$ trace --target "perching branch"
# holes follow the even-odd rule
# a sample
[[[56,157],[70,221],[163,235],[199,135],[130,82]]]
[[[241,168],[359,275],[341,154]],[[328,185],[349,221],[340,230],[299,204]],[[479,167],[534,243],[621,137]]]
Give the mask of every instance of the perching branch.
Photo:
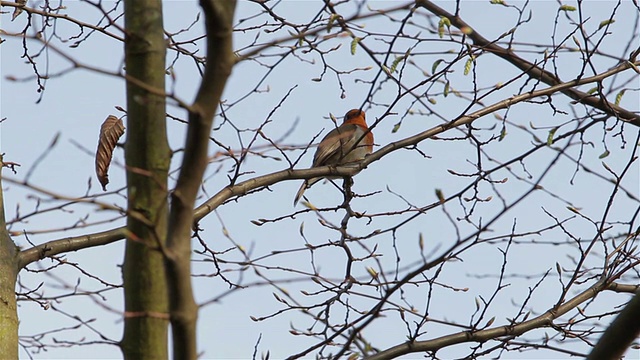
[[[539,96],[549,95],[562,90],[576,86],[601,81],[606,78],[629,69],[632,65],[623,64],[602,74],[575,81],[567,82],[529,93],[525,93],[488,106],[471,114],[459,118],[449,123],[437,126],[415,135],[389,144],[368,156],[358,166],[324,167],[297,170],[287,169],[253,178],[224,188],[194,210],[193,222],[196,223],[218,207],[219,205],[233,197],[243,195],[253,190],[286,180],[299,179],[306,179],[319,176],[335,175],[340,176],[352,176],[375,161],[398,149],[418,144],[423,141],[448,129],[472,123],[479,118],[497,111]],[[123,239],[123,228],[116,228],[104,232],[50,241],[37,247],[24,250],[20,253],[22,267],[45,257],[71,251],[76,251],[83,248],[101,245]],[[640,60],[633,65],[640,66]]]
[[[448,123],[436,126],[417,134],[389,144],[369,155],[356,166],[324,167],[302,170],[293,170],[289,169],[253,178],[224,188],[196,209],[195,214],[196,222],[207,214],[216,209],[220,204],[234,196],[244,195],[250,191],[288,179],[307,179],[313,177],[330,175],[345,176],[353,176],[360,170],[396,150],[417,144],[433,136],[441,133],[449,129],[469,124],[482,117],[525,101],[542,96],[549,95],[580,85],[602,81],[604,79],[633,67],[625,63],[598,75],[559,84],[543,89],[518,95],[490,105],[469,115],[462,116]],[[633,65],[640,66],[640,60]]]

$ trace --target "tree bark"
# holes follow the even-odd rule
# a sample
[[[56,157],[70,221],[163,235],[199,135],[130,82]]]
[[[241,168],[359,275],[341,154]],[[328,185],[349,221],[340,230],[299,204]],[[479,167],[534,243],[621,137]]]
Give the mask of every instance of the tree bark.
[[[167,142],[165,96],[155,95],[128,81],[126,86],[127,94],[127,137],[125,151],[127,170],[128,206],[126,250],[123,270],[125,305],[125,325],[121,348],[125,359],[168,359],[168,301],[162,249],[166,240],[168,207],[167,200],[167,180],[170,161],[170,150]],[[125,0],[125,26],[126,30],[125,61],[127,75],[163,92],[165,88],[165,63],[166,49],[163,30],[162,4],[160,0]]]
[[[183,160],[176,187],[171,196],[171,208],[166,251],[166,269],[168,282],[173,344],[173,358],[178,360],[183,359],[195,360],[197,358],[196,327],[198,307],[194,300],[191,282],[191,240],[195,201],[207,164],[209,138],[212,127],[214,114],[235,61],[232,46],[233,17],[236,1],[200,0],[204,15],[207,37],[207,55],[205,72],[194,103],[189,112],[189,120]]]
[[[2,189],[1,172],[4,165],[2,161],[2,155],[0,155],[0,359],[18,359],[18,326],[17,307],[15,291],[15,285],[17,277],[18,267],[18,251],[7,230]]]

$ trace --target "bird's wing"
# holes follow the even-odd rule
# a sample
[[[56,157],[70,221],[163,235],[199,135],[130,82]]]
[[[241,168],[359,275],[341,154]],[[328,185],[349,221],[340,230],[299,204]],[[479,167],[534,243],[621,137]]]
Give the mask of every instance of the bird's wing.
[[[329,165],[335,165],[339,163],[342,158],[347,154],[343,152],[352,150],[355,146],[356,142],[362,135],[362,131],[356,124],[344,124],[337,128],[336,128],[327,134],[320,143],[314,157],[313,166],[315,167]]]

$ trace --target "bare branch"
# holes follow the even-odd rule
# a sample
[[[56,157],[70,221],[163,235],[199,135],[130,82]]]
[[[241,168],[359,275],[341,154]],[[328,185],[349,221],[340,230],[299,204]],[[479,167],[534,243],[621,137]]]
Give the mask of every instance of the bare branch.
[[[549,95],[580,85],[597,82],[608,77],[632,68],[631,64],[622,64],[617,67],[598,75],[555,85],[547,88],[515,96],[488,106],[471,114],[462,116],[448,123],[440,125],[401,140],[389,144],[369,155],[357,165],[336,167],[323,167],[304,170],[293,170],[289,169],[253,178],[225,188],[201,205],[195,211],[195,223],[232,197],[246,194],[253,190],[276,183],[283,180],[292,179],[306,179],[314,177],[331,175],[350,176],[357,174],[359,170],[366,168],[370,164],[395,151],[407,147],[414,146],[425,140],[450,129],[473,123],[477,119],[502,109],[506,109],[515,104],[542,96]],[[639,61],[633,65],[640,65]]]
[[[126,230],[125,226],[101,232],[50,241],[40,245],[23,250],[19,254],[18,266],[21,269],[33,262],[64,253],[77,251],[82,249],[105,245],[124,239]]]
[[[394,346],[389,348],[370,357],[367,359],[374,360],[391,359],[402,355],[411,353],[435,351],[451,345],[469,342],[475,342],[482,343],[490,339],[494,339],[505,336],[511,337],[515,337],[525,333],[533,329],[552,326],[554,320],[587,301],[593,298],[606,287],[605,283],[602,281],[595,284],[556,308],[550,309],[541,315],[529,320],[520,323],[516,325],[502,326],[498,326],[474,332],[462,332],[433,339],[426,341],[417,341]]]
[[[459,29],[465,29],[464,33],[468,35],[474,42],[477,46],[498,56],[508,61],[526,73],[532,78],[553,86],[561,84],[562,80],[557,77],[553,74],[526,60],[488,40],[470,26],[459,17],[449,13],[430,1],[426,0],[419,0],[416,4],[439,16],[448,18],[451,23]],[[559,89],[560,91],[572,99],[584,104],[598,109],[610,115],[640,127],[640,114],[636,114],[608,101],[607,99],[588,94],[571,87]],[[630,60],[637,68],[638,64],[633,55]],[[626,66],[631,67],[628,62],[624,62],[619,66]]]

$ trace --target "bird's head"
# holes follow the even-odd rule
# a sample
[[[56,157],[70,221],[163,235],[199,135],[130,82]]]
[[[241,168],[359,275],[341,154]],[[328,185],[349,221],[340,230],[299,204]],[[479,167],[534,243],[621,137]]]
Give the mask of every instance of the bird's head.
[[[349,111],[345,115],[344,119],[344,123],[354,123],[365,122],[365,112],[359,109],[353,109]]]

